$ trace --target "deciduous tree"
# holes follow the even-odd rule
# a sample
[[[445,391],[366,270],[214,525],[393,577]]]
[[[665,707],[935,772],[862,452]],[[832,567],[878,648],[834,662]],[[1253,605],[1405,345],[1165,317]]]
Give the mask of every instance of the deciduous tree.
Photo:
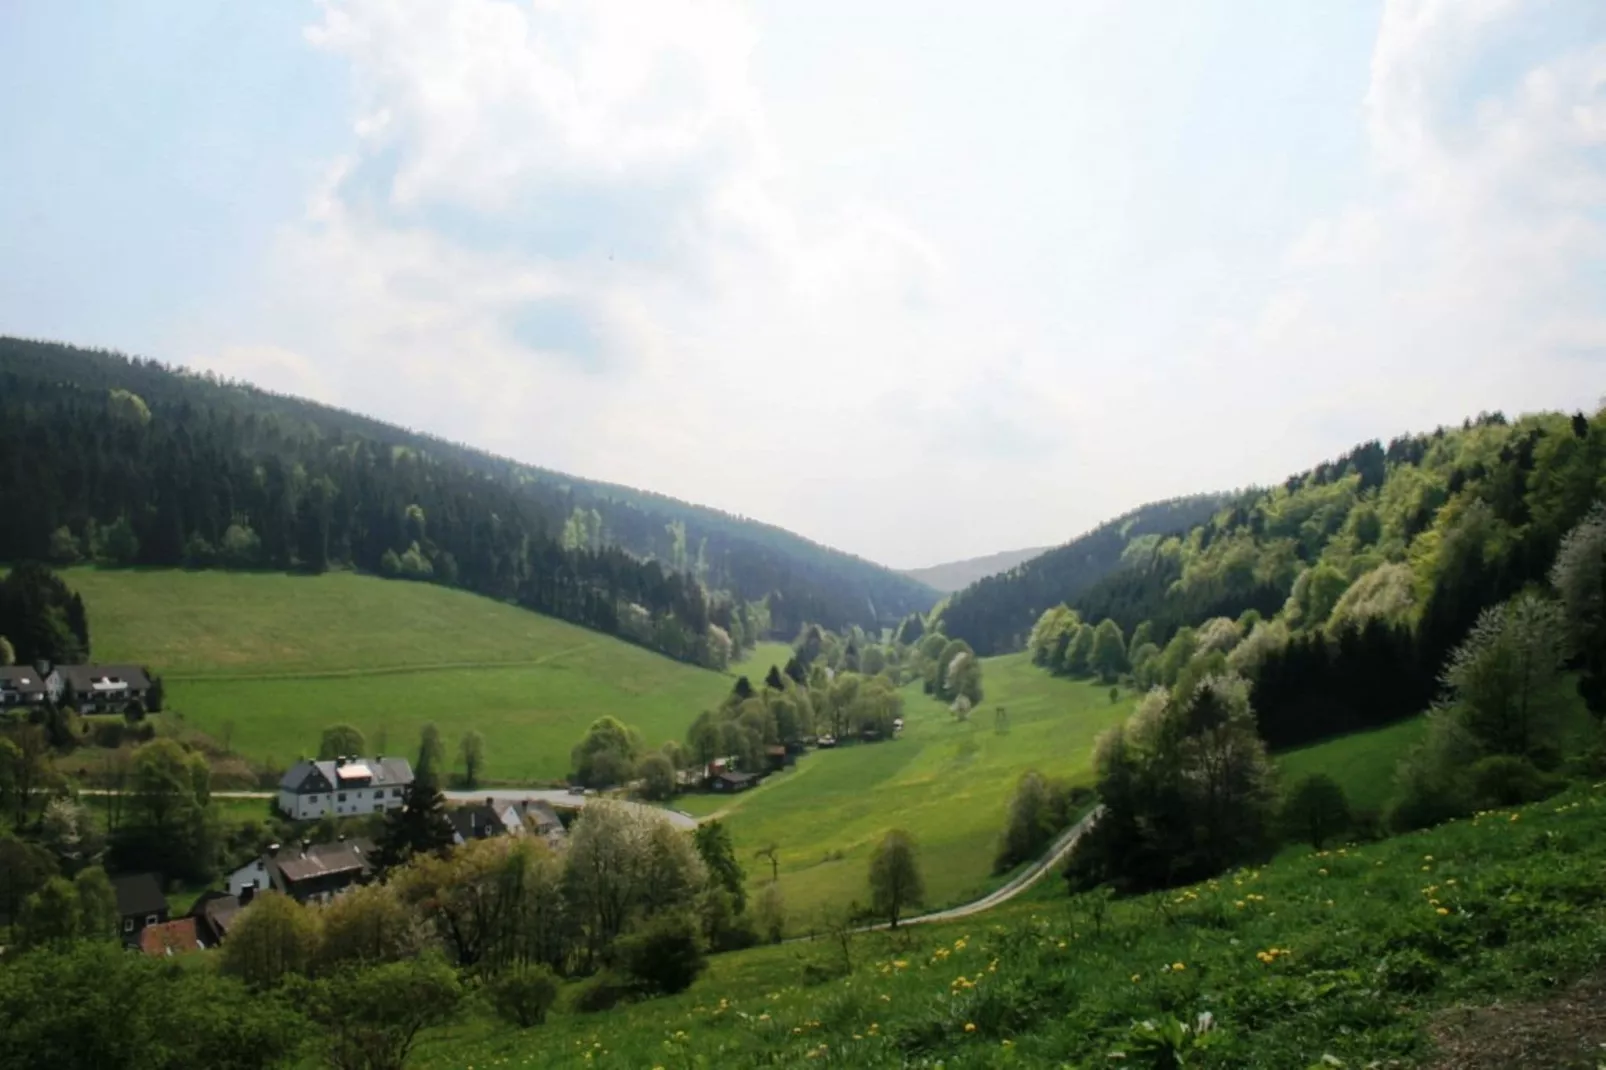
[[[925,894],[923,878],[919,866],[917,846],[911,834],[901,829],[893,829],[885,835],[874,850],[870,861],[869,878],[872,907],[879,916],[887,919],[891,927],[895,929],[906,911],[923,903]]]

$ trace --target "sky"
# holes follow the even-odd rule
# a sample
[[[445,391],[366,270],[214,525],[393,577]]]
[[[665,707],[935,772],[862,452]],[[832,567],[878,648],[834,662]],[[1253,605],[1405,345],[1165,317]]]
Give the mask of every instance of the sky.
[[[1596,409],[1606,391],[1606,5],[1596,0],[1058,0],[1054,2],[533,0],[129,0],[112,6],[0,0],[0,333],[116,348],[314,398],[560,471],[654,490],[766,521],[897,568],[1060,542],[1147,500],[1273,482],[1366,440],[1456,423],[1483,410]]]

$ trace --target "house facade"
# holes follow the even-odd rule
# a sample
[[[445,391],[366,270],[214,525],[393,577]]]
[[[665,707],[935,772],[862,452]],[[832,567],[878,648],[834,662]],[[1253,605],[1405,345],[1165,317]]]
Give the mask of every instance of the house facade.
[[[326,815],[349,816],[378,813],[401,808],[405,791],[415,778],[406,758],[380,756],[373,758],[341,757],[330,760],[301,760],[281,778],[277,804],[279,809],[293,820],[315,820]]]
[[[122,712],[135,702],[143,705],[148,701],[151,684],[148,674],[141,666],[108,664],[104,665],[55,665],[45,680],[48,698],[59,705],[70,706],[81,713]]]
[[[163,924],[169,921],[169,906],[156,874],[142,873],[116,877],[112,881],[119,917],[120,937],[125,945],[138,948],[141,943],[141,934],[146,928]]]
[[[272,845],[261,855],[230,873],[225,880],[228,896],[233,899],[235,911],[266,891],[275,891],[301,902],[325,902],[366,878],[372,869],[373,843],[364,839],[343,840],[321,844]],[[223,927],[233,920],[231,912]],[[225,903],[218,909],[227,910],[229,904]]]
[[[46,674],[40,672],[35,666],[0,666],[0,709],[17,707],[42,705],[48,698]]]

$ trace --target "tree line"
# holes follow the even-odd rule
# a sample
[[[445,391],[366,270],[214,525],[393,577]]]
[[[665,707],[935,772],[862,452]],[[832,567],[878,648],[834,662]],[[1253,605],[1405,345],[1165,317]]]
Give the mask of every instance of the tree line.
[[[322,570],[339,567],[465,588],[630,639],[682,659],[722,666],[725,646],[740,648],[775,630],[790,635],[807,620],[875,628],[931,606],[936,593],[905,577],[769,527],[643,493],[559,476],[325,407],[123,356],[0,338],[0,560],[125,565]]]

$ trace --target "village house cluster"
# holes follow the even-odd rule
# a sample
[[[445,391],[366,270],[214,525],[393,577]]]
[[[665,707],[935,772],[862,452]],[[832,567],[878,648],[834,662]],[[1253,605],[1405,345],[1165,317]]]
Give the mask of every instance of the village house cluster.
[[[158,876],[149,872],[114,878],[122,940],[128,946],[158,957],[216,947],[225,941],[236,916],[259,895],[273,891],[305,904],[326,902],[373,877],[375,846],[368,838],[339,836],[332,842],[275,843],[225,876],[221,888],[203,892],[185,916],[173,919]],[[374,814],[400,808],[415,775],[405,758],[377,756],[298,762],[281,781],[276,804],[286,816],[298,821]],[[567,832],[555,808],[541,799],[503,800],[490,798],[448,809],[456,844],[500,836],[535,836],[557,850],[565,844]]]
[[[57,665],[41,663],[33,665],[0,666],[0,709],[41,706],[48,703],[60,707],[71,707],[81,714],[126,712],[136,704],[142,709],[148,706],[152,684],[148,671],[141,666],[117,664]]]

